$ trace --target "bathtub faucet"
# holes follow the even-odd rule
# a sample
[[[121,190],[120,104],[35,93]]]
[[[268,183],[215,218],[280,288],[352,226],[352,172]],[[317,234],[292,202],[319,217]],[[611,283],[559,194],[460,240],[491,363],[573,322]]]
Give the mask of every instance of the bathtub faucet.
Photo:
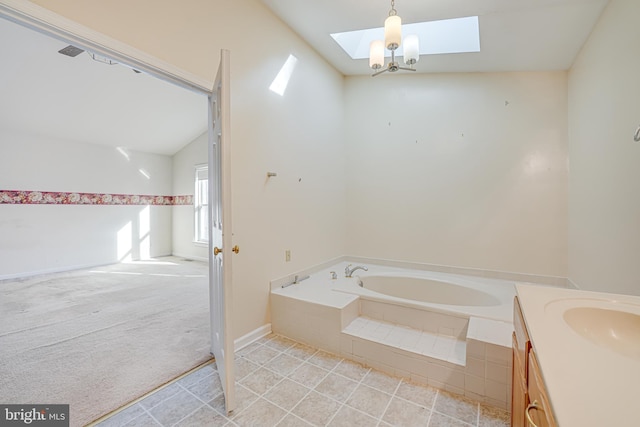
[[[358,266],[351,268],[352,264],[349,264],[345,269],[345,277],[350,278],[352,277],[352,275],[356,270],[361,269],[365,271],[368,271],[368,268],[363,266]]]

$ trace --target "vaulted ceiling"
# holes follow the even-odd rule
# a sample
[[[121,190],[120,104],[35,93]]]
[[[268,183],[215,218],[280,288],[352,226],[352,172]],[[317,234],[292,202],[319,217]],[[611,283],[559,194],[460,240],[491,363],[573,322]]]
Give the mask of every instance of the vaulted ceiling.
[[[93,59],[86,51],[73,58],[57,52],[69,44],[0,18],[0,55],[2,62],[0,69],[0,129],[75,142],[124,147],[135,150],[171,155],[207,130],[207,100],[205,96],[192,92],[143,73],[137,73],[121,64],[111,65]]]
[[[125,147],[136,150],[172,155],[207,129],[206,98],[121,65],[109,65],[95,60],[86,52],[72,58],[57,52],[68,44],[15,24],[5,19],[0,19],[0,128],[74,141]],[[418,72],[466,72],[564,70],[568,69],[593,28],[608,0],[396,0],[396,8],[404,23],[409,23],[468,16],[479,16],[481,52],[423,56],[418,64]],[[370,73],[366,59],[352,60],[331,38],[330,33],[382,26],[391,4],[385,0],[334,0],[312,1],[288,0],[260,0],[344,75],[365,75]]]
[[[404,24],[471,16],[479,16],[481,52],[475,53],[464,53],[422,56],[417,65],[417,72],[472,72],[563,70],[568,69],[593,28],[608,0],[396,0],[395,7]],[[352,60],[331,37],[331,33],[382,27],[390,9],[390,0],[334,0],[312,1],[288,0],[262,0],[267,6],[332,64],[345,75],[369,74],[368,60]]]

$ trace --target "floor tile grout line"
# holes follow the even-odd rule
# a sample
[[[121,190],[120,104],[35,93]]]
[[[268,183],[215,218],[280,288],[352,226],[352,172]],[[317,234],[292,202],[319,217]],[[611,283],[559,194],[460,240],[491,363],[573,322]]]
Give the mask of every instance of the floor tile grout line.
[[[391,398],[386,407],[381,417],[377,420],[382,423],[382,418],[386,412],[391,401],[394,397],[407,403],[420,406],[419,404],[408,399],[406,399],[401,396],[397,395],[397,391],[403,382],[406,383],[405,378],[400,376],[400,381],[392,393],[363,383],[364,380],[369,373],[373,371],[379,372],[390,377],[394,378],[394,376],[383,371],[377,370],[370,367],[366,367],[367,371],[358,382],[356,389],[360,384],[386,394],[390,396]],[[286,375],[280,373],[272,370],[265,365],[279,356],[278,354],[264,364],[259,366],[271,372],[283,377],[281,380],[268,390],[270,390],[280,384],[284,379],[288,379],[293,382],[306,388],[310,388],[308,386],[297,381],[287,376],[290,375],[301,367],[306,364],[327,370],[320,366],[316,365],[310,361],[316,354],[324,350],[317,349],[312,355],[305,360],[295,357],[302,363],[298,367]],[[347,403],[341,402],[333,397],[316,390],[315,387],[327,378],[329,374],[333,373],[343,378],[354,381],[354,379],[345,376],[335,371],[342,361],[349,360],[345,358],[340,358],[340,361],[324,376],[320,382],[310,389],[310,391],[303,396],[298,403],[302,400],[312,391],[313,391],[340,404],[338,411]],[[346,405],[351,409],[369,416],[371,415],[349,405]],[[459,421],[465,422],[457,418],[437,411],[434,411],[440,414]],[[270,400],[265,398],[269,402],[284,410],[286,410]],[[432,405],[432,409],[435,404],[435,397]],[[354,390],[347,399],[356,391]],[[262,394],[262,398],[268,391]],[[324,351],[325,353],[334,354],[329,352]],[[334,415],[329,422],[335,417],[335,413]],[[252,373],[258,370],[256,368]],[[283,352],[280,354],[288,354]],[[293,357],[295,356],[289,354],[289,355]],[[367,366],[365,365],[359,364],[362,366]],[[439,390],[434,388],[437,392]],[[336,356],[337,359],[340,356]],[[291,409],[294,409],[296,405]]]
[[[163,423],[162,423],[151,414],[151,410],[160,406],[165,403],[170,399],[174,397],[182,391],[186,391],[188,393],[193,395],[190,391],[177,381],[173,384],[176,384],[179,388],[183,389],[174,393],[159,402],[155,405],[148,409],[141,404],[145,399],[137,403],[143,410],[145,412],[156,422],[161,426],[165,427]],[[142,416],[142,414],[136,417],[131,420],[132,421]],[[199,398],[198,400],[202,402]],[[198,397],[194,395],[196,398]],[[152,395],[148,396],[149,397]]]
[[[310,365],[321,369],[326,370],[330,373],[333,373],[341,377],[353,381],[357,381],[354,379],[349,377],[338,372],[335,372],[335,368],[343,361],[348,360],[343,358],[333,368],[329,370],[320,366],[316,365],[311,362],[305,361],[301,361],[301,364],[289,373],[285,374],[280,373],[265,365],[263,368],[271,372],[282,376],[288,378],[292,381],[296,383],[304,386],[308,388],[308,386],[297,381],[289,377],[292,373],[298,369],[306,363]],[[356,361],[352,363],[357,363]],[[371,369],[370,367],[366,369]],[[359,364],[363,366],[365,365]]]
[[[173,427],[177,425],[181,422],[188,418],[195,413],[204,407],[210,407],[207,403],[203,403],[203,404],[197,407],[196,409],[184,416],[180,419],[174,423],[167,427]],[[199,400],[202,402],[199,398],[198,400]],[[215,413],[216,412],[215,409],[214,409]]]
[[[460,419],[450,415],[441,412],[434,409],[433,413],[443,416],[447,418],[455,421],[464,425],[464,427],[478,427],[474,424],[472,424]],[[429,427],[429,424],[427,424],[427,427]]]
[[[439,390],[434,388],[436,391],[436,393],[434,397],[431,405],[429,417],[427,421],[427,427],[428,427],[431,422],[431,419],[435,410],[435,406],[437,398],[440,392]]]
[[[176,392],[166,397],[156,404],[148,409],[142,405],[142,401],[143,402],[148,398],[152,396],[156,393],[158,393],[166,389],[172,385],[168,385],[168,386],[161,389],[151,394],[137,403],[142,407],[142,408],[149,411],[164,403],[168,400],[172,398],[181,391],[176,391]],[[179,381],[174,382],[175,385],[184,390],[187,390],[178,382],[181,380],[177,380]]]
[[[379,417],[374,417],[370,414],[363,411],[350,405],[348,405],[345,401],[344,405],[348,406],[349,408],[361,413],[369,416],[376,419],[378,423],[384,422],[382,418],[383,418],[390,403],[394,396],[393,394],[379,388],[372,386],[368,384],[364,383],[364,381],[367,375],[365,375],[357,385],[369,388],[375,391],[381,392],[389,396],[389,401],[385,407],[385,409]],[[369,368],[369,372],[381,372],[387,375],[389,375],[381,371],[376,370],[372,368]],[[353,394],[358,387],[357,386],[349,397]],[[399,397],[399,399],[410,402]]]
[[[285,411],[285,415],[277,421],[276,425],[280,424],[288,415],[297,416],[291,413],[291,410],[288,410],[274,402],[266,397],[266,394],[275,388],[286,380],[288,380],[296,384],[303,385],[292,379],[286,375],[273,371],[265,365],[281,355],[286,353],[279,351],[279,354],[275,356],[264,364],[259,367],[258,369],[262,368],[268,371],[277,375],[281,376],[281,379],[277,382],[271,387],[266,390],[258,397],[263,399],[269,403],[284,411]],[[294,369],[291,373],[295,371],[307,362],[301,361],[300,365]],[[309,394],[309,392],[304,395],[304,397],[293,406],[292,409],[305,397]]]
[[[160,426],[164,427],[164,424],[162,423],[155,417],[151,414],[150,410],[148,410],[141,405],[140,405],[144,412],[148,414],[150,418]],[[132,419],[132,420],[127,423],[127,424],[134,420]],[[136,417],[135,420],[136,419],[140,417]]]
[[[182,384],[178,382],[175,383],[184,391],[192,396],[203,404],[199,406],[194,410],[180,419],[175,423],[171,425],[174,426],[181,422],[205,406],[211,408],[215,412],[223,416],[227,419],[229,419],[226,415],[222,414],[190,390]],[[217,369],[211,373],[192,384],[194,385],[211,377],[213,377],[213,373],[217,373]],[[150,409],[152,409],[167,401],[169,399],[175,396],[178,392],[162,401],[157,405]],[[150,416],[155,420],[162,426],[166,427],[156,419],[149,413]],[[221,394],[217,394],[213,399],[219,396]]]
[[[318,349],[310,357],[303,361],[300,366],[293,370],[289,375],[297,370],[305,364],[329,371],[312,389],[303,384],[287,376],[283,376],[281,380],[268,390],[271,390],[286,379],[304,387],[309,388],[309,392],[302,396],[285,416],[290,414],[291,415],[301,419],[306,423],[308,422],[291,412],[299,405],[312,391],[339,404],[340,405],[334,414],[327,423],[328,424],[334,419],[337,414],[345,405],[354,410],[368,416],[372,415],[346,404],[346,402],[373,369],[369,367],[366,368],[366,372],[359,381],[358,380],[354,389],[346,398],[345,402],[341,402],[332,396],[326,394],[316,390],[316,387],[332,374],[337,375],[350,381],[357,382],[353,379],[345,376],[335,371],[340,364],[347,359],[336,356],[334,357],[341,359],[329,370],[317,365],[310,361],[314,356],[322,351],[333,356],[335,354]],[[264,396],[267,392],[267,390],[261,397],[281,409],[286,410],[274,402],[273,402]],[[372,386],[364,385],[373,389],[381,391],[386,394],[389,394]],[[265,369],[270,370],[269,368],[265,367]]]
[[[289,415],[302,419],[295,414],[291,412],[297,405],[301,401],[310,393],[307,393],[289,410],[288,410],[276,403],[269,399],[263,395],[260,397],[269,403],[280,409],[281,409],[285,412],[284,416],[280,419],[278,421],[275,425],[277,426],[279,424]],[[287,378],[283,378],[278,384],[282,382]]]
[[[268,402],[273,404],[273,402],[271,402],[264,398],[263,395],[259,395],[251,390],[249,389],[251,392],[257,396],[257,399],[256,399],[244,408],[238,413],[236,414],[231,418],[232,417],[227,417],[228,421],[232,421],[239,416],[244,413],[257,403],[261,399],[263,399]],[[281,418],[279,419],[275,425],[276,425],[282,421],[286,415],[286,414]],[[285,408],[280,408],[283,409]]]
[[[262,396],[256,393],[252,390],[248,388],[243,386],[245,388],[252,394],[258,397],[256,399],[240,411],[239,412],[232,415],[233,416],[223,415],[228,419],[226,420],[232,421],[245,411],[255,404]],[[215,411],[219,413],[221,412],[217,411]]]
[[[321,383],[331,374],[333,370],[327,370],[327,373],[312,387],[314,388],[310,388],[310,391],[305,394],[297,403],[297,404],[292,407],[291,411],[297,407],[303,400],[313,392],[317,393],[323,396],[330,398],[331,397],[326,396],[323,394],[316,391],[315,388]],[[303,365],[308,362],[306,360],[303,364]],[[302,365],[296,369],[300,369]],[[310,364],[314,367],[316,365]],[[298,381],[292,380],[296,383]],[[316,352],[314,354],[318,352],[316,350]]]
[[[306,360],[302,360],[298,358],[295,358],[301,363],[296,368],[286,374],[277,371],[265,365],[280,356],[278,355],[268,361],[262,365],[258,365],[257,369],[253,370],[243,377],[236,381],[239,382],[243,380],[260,369],[264,369],[272,373],[283,377],[283,378],[288,378],[292,381],[302,385],[308,388],[307,386],[296,381],[288,377],[293,373],[298,369],[305,364],[308,364],[312,366],[317,367],[321,369],[326,370],[326,369],[310,363]]]
[[[378,427],[383,421],[384,416],[389,408],[390,405],[396,395],[397,391],[402,383],[403,379],[401,378],[399,382],[396,386],[393,392],[392,394],[391,392],[391,397],[387,403],[387,404],[382,412],[382,414],[379,418],[378,423]]]
[[[362,376],[354,388],[349,395],[345,398],[344,402],[339,402],[341,404],[333,415],[326,424],[326,425],[330,424],[344,406],[347,406],[347,403],[346,403],[359,387],[371,371],[373,369],[369,368],[367,371],[367,373]],[[336,372],[334,372],[337,367],[340,363],[338,363],[334,367],[330,373],[334,373],[337,375],[341,375]],[[349,407],[359,412],[365,413],[362,411],[360,411],[355,408],[352,408],[349,404]]]
[[[126,420],[127,421],[118,425],[128,424],[135,420],[136,420],[145,414],[149,415],[156,422],[158,421],[150,414],[147,411],[139,402],[135,404],[130,406],[129,408],[135,407],[136,405],[140,407],[142,409],[142,413],[139,414]],[[107,419],[106,419],[101,423],[100,424],[107,422],[111,417]],[[163,425],[159,423],[158,423],[161,427]],[[112,417],[114,417],[119,414],[116,414]]]
[[[180,385],[186,392],[190,394],[205,405],[208,406],[216,412],[225,417],[228,418],[227,415],[221,413],[210,405],[209,402],[206,402],[197,395],[190,390],[180,384]],[[220,394],[219,392],[212,400],[211,398],[210,402],[211,402],[221,395],[223,393],[222,389]],[[209,376],[206,377],[201,380],[203,380],[209,378]]]
[[[306,422],[306,420],[298,416],[292,412],[301,402],[315,390],[315,385],[314,388],[310,388],[305,385],[298,382],[292,379],[285,375],[283,379],[288,379],[293,382],[300,385],[304,386],[305,388],[309,388],[309,391],[302,396],[291,408],[285,415],[278,423],[282,422],[283,419],[288,415],[292,415],[297,417],[301,419]],[[293,370],[290,374],[301,368],[307,361],[303,361],[297,368]],[[330,370],[322,379],[318,384],[322,382],[331,372]],[[307,423],[310,424],[312,423]]]
[[[284,416],[280,419],[278,421],[276,425],[282,422],[286,416],[290,415],[301,418],[291,412],[303,400],[312,392],[315,391],[315,388],[310,388],[305,385],[298,382],[288,376],[299,369],[304,365],[307,364],[326,370],[307,361],[321,350],[316,349],[307,359],[303,360],[293,355],[286,353],[285,351],[289,349],[295,347],[296,344],[289,346],[284,352],[272,348],[270,348],[280,353],[278,354],[263,364],[256,363],[259,367],[242,378],[243,379],[259,369],[262,368],[270,372],[278,375],[282,377],[279,381],[259,395],[257,400],[253,402],[245,408],[243,408],[243,412],[248,409],[261,398],[286,412]],[[289,411],[265,397],[267,393],[285,380],[285,378],[297,384],[309,389],[309,391],[303,395]],[[265,365],[283,354],[286,354],[300,361],[299,366],[292,370],[288,375],[284,375],[269,368]],[[318,382],[319,385],[332,371],[328,371],[326,375]],[[252,392],[257,395],[258,394],[249,389]],[[311,348],[311,346],[306,346]]]
[[[156,420],[150,412],[150,411],[176,395],[179,391],[176,392],[165,398],[150,408],[147,408],[141,404],[146,400],[146,399],[159,392],[166,389],[172,385],[175,384],[181,387],[178,383],[178,379],[171,384],[167,384],[158,388],[158,389],[147,394],[144,398],[140,399],[135,403],[129,406],[125,409],[119,411],[103,421],[97,425],[99,425],[108,420],[115,417],[128,409],[133,407],[138,406],[143,410],[143,413],[146,413],[153,418],[159,425],[163,425],[158,421]],[[138,418],[144,414],[140,414],[127,420],[127,424],[128,423]]]
[[[203,401],[200,398],[193,393],[186,387],[181,384],[178,384],[183,390],[184,391],[190,394],[198,399],[198,400]],[[204,402],[202,403],[206,403],[208,402]],[[165,400],[166,402],[166,399]]]
[[[214,376],[214,374],[218,374],[217,370],[215,370],[215,371],[206,376],[191,384],[188,387],[193,386],[209,378]],[[177,382],[176,384],[184,390],[192,394],[197,397],[196,395],[189,390],[189,388],[181,383]]]
[[[437,398],[445,390],[434,388],[437,392],[436,398],[434,399],[431,412],[439,414],[457,421],[469,426],[473,427],[477,427],[479,424],[479,412],[477,413],[476,418],[477,421],[475,425],[467,422],[459,418],[435,409],[435,406]],[[458,401],[457,397],[465,397],[463,396],[452,393]],[[479,410],[480,403],[475,401],[475,403]]]

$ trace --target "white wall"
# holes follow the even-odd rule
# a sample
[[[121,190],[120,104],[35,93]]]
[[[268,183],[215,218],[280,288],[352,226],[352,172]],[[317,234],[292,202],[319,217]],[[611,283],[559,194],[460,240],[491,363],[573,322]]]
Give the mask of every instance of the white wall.
[[[194,195],[195,166],[207,163],[208,159],[207,142],[208,136],[205,132],[186,146],[172,157],[173,165],[173,190],[175,195]],[[208,261],[208,247],[194,243],[194,205],[179,205],[172,208],[172,231],[173,255]]]
[[[343,254],[345,223],[345,165],[343,145],[343,77],[274,15],[258,0],[239,0],[223,2],[141,0],[132,6],[130,2],[121,0],[93,2],[89,4],[83,0],[34,0],[38,4],[141,50],[204,79],[214,80],[221,48],[231,50],[232,107],[234,243],[240,245],[240,254],[233,257],[234,293],[234,336],[239,337],[269,322],[269,281]],[[299,59],[284,97],[273,93],[268,88],[290,53]],[[292,250],[292,260],[286,264],[284,254],[286,249]],[[267,182],[266,171],[274,171],[279,175]]]
[[[231,120],[234,241],[241,249],[233,258],[234,305],[236,338],[269,322],[269,281],[343,254],[345,221],[345,174],[343,120],[343,77],[258,1],[236,1],[226,3],[228,15],[216,16],[215,23],[219,36],[213,40],[230,40],[225,46],[231,49],[232,107]],[[268,88],[290,54],[295,55],[299,60],[283,97],[272,92]],[[292,260],[285,263],[285,252],[291,250]],[[277,177],[267,179],[267,171],[277,172]]]
[[[56,271],[115,262],[128,255],[135,259],[146,254],[145,247],[149,249],[151,257],[171,254],[171,206],[159,206],[61,205],[0,204],[0,278],[15,277],[50,271]],[[102,193],[117,194],[171,195],[171,159],[167,156],[134,152],[129,152],[129,161],[113,148],[81,143],[53,140],[39,136],[13,133],[5,129],[0,129],[0,190]],[[139,233],[146,220],[150,221],[150,245],[147,247]],[[145,169],[152,179],[147,179],[138,172],[139,167]]]
[[[567,270],[567,80],[565,71],[544,73],[489,73],[412,75],[402,74],[346,78],[346,126],[348,201],[348,253],[354,255],[464,267],[565,277]]]
[[[640,122],[640,57],[638,53],[640,4],[637,0],[611,0],[571,69],[569,76],[570,192],[569,201],[569,277],[582,289],[640,295],[640,144],[633,142],[633,135]]]
[[[565,72],[543,73],[465,74],[343,78],[257,0],[218,2],[144,0],[136,3],[136,13],[122,16],[125,1],[99,2],[36,0],[40,4],[208,80],[215,74],[221,47],[231,50],[234,243],[240,245],[240,254],[233,257],[236,338],[268,322],[268,281],[345,253],[421,262],[559,276],[567,274],[567,78]],[[300,59],[283,98],[267,89],[290,53]],[[187,248],[192,235],[191,222],[175,219],[176,252]],[[182,171],[201,155],[185,152],[175,155],[174,165]],[[174,208],[176,214],[193,221],[184,208]],[[292,262],[284,262],[284,251],[292,250]],[[277,172],[278,176],[267,180],[267,171]],[[176,186],[185,178],[177,171]]]

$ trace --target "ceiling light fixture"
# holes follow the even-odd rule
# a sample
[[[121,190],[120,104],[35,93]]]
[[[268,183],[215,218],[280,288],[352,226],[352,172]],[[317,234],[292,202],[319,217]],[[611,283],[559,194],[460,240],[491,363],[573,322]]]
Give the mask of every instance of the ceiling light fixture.
[[[385,21],[384,30],[384,41],[380,40],[375,40],[370,43],[369,65],[375,71],[372,77],[388,71],[395,72],[399,70],[416,71],[412,66],[419,61],[419,39],[417,35],[408,35],[402,41],[401,28],[401,19],[397,14],[395,7],[395,1],[391,0],[391,9],[388,16]],[[410,67],[401,67],[395,59],[395,51],[399,48],[401,43],[403,43],[403,51],[404,62]],[[383,70],[385,54],[385,48],[391,51],[391,60]]]

